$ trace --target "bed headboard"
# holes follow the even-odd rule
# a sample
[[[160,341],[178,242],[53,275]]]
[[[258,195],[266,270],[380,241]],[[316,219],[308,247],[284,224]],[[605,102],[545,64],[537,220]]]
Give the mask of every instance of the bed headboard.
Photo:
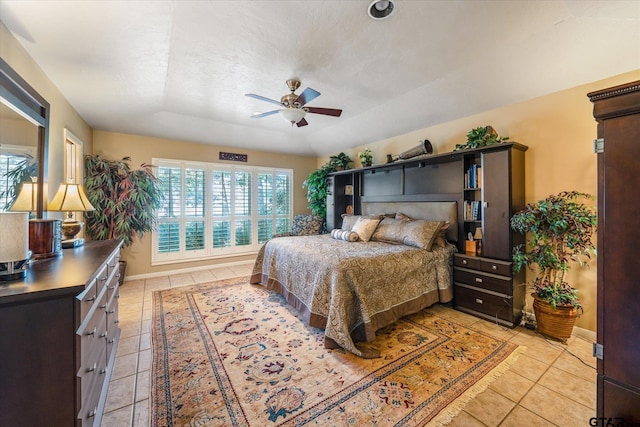
[[[368,215],[387,214],[401,212],[415,219],[426,219],[442,221],[449,221],[451,224],[446,233],[447,240],[453,242],[458,242],[457,202],[453,201],[403,202],[366,202],[362,201],[362,215]]]

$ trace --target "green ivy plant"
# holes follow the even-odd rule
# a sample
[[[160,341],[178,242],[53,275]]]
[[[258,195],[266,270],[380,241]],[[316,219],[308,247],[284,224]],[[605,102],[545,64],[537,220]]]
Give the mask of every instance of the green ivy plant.
[[[140,169],[132,170],[129,163],[131,159],[127,157],[120,160],[108,160],[96,155],[89,155],[84,158],[86,171],[84,182],[88,197],[96,211],[85,212],[86,232],[94,240],[122,239],[124,246],[131,246],[134,237],[142,237],[145,233],[153,230],[156,224],[156,213],[162,202],[162,194],[160,190],[157,177],[152,173],[152,165],[142,164]]]
[[[303,182],[303,188],[307,188],[307,199],[309,203],[308,206],[312,213],[326,218],[327,181],[328,174],[336,170],[335,166],[331,163],[326,163],[325,165],[310,173],[307,179]]]
[[[344,170],[349,169],[353,161],[350,156],[343,152],[338,153],[340,154],[330,156],[329,163],[334,170]]]
[[[467,142],[464,144],[456,144],[454,151],[468,149],[472,149],[479,148],[507,141],[509,137],[500,137],[492,126],[488,125],[489,126],[479,127],[475,128],[468,132],[467,137]]]
[[[522,234],[529,233],[530,237],[526,244],[517,245],[513,250],[513,270],[518,273],[525,265],[538,274],[532,283],[533,291],[538,297],[555,307],[560,306],[571,306],[582,309],[578,296],[578,290],[569,285],[565,280],[565,276],[572,262],[576,262],[580,265],[585,265],[586,261],[597,254],[596,249],[591,240],[597,226],[597,216],[593,209],[581,201],[593,198],[590,194],[574,191],[565,191],[528,205],[522,210],[513,215],[510,221],[512,229]]]

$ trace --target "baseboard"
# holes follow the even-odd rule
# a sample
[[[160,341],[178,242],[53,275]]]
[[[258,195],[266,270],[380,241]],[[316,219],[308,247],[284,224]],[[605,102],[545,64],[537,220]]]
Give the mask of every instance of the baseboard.
[[[213,268],[217,268],[228,267],[246,264],[254,262],[250,260],[245,260],[243,261],[236,261],[212,265],[179,269],[158,272],[141,274],[128,276],[125,276],[125,282],[130,281],[146,279],[159,277],[164,276],[191,272],[196,271],[208,270]]]

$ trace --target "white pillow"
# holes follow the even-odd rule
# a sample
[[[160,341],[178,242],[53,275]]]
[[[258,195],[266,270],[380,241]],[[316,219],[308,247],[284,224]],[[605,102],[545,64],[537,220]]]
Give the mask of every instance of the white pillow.
[[[380,218],[374,218],[360,217],[356,222],[353,227],[351,231],[356,233],[361,241],[368,242],[375,231],[377,227],[380,222]]]

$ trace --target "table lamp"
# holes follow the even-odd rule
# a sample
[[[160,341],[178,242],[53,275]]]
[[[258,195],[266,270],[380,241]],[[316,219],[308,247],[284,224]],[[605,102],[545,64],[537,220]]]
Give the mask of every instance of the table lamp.
[[[61,236],[61,221],[58,219],[31,219],[28,223],[29,234],[28,232],[29,249],[32,251],[32,258],[36,259],[47,258],[62,255]],[[34,178],[31,182],[24,182],[13,204],[8,211],[19,212],[27,212],[31,213],[37,211],[37,202],[38,184]]]
[[[84,239],[74,237],[82,230],[83,224],[73,217],[73,212],[80,211],[91,211],[95,210],[85,193],[84,189],[80,184],[68,183],[62,183],[50,203],[48,205],[47,211],[67,211],[67,216],[62,223],[62,232],[63,236],[62,245],[63,248],[72,248],[84,245]]]
[[[2,244],[0,244],[0,281],[16,280],[25,277],[29,259],[29,227],[28,214],[20,212],[0,212],[0,236],[2,236]]]

